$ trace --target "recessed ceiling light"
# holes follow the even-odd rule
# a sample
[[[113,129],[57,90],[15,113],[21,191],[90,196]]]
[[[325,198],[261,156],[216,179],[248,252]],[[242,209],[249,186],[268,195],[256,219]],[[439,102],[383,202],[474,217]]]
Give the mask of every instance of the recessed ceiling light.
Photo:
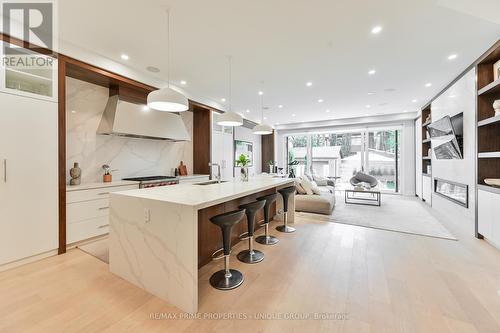
[[[364,114],[364,116],[371,116],[368,114]]]
[[[152,66],[148,66],[147,68],[146,66],[146,70],[147,70],[151,72],[156,73],[160,72],[160,69],[156,67]]]
[[[454,98],[457,96],[453,94],[448,96],[450,97],[448,98]]]
[[[380,26],[376,26],[372,28],[371,33],[373,34],[377,34],[381,32],[382,31],[382,27]]]
[[[386,92],[393,92],[397,89],[391,88],[387,88],[383,90]]]
[[[278,105],[278,108],[283,108],[283,105]]]
[[[259,91],[258,94],[259,95],[263,95],[263,91]]]
[[[376,72],[376,70],[374,69],[371,70],[367,73],[370,75],[374,75]]]
[[[318,103],[322,103],[325,101],[322,99],[318,99]]]
[[[448,60],[453,60],[457,58],[459,56],[456,54],[452,54],[448,56]]]
[[[247,108],[246,113],[250,113],[250,110],[248,109]]]
[[[426,82],[425,87],[431,87],[432,85],[432,83],[427,83]]]
[[[76,114],[78,112],[74,110],[71,111],[72,114]]]
[[[330,113],[330,110],[328,109],[324,112],[329,113]]]
[[[413,99],[412,102],[415,103],[417,102],[417,99]]]
[[[364,106],[367,108],[371,108],[371,105],[368,104]]]
[[[226,99],[225,98],[221,98],[221,102],[224,102],[222,103],[226,102]]]
[[[121,59],[125,60],[129,60],[129,56],[126,54],[121,54]]]
[[[296,115],[297,114],[292,114],[292,117],[295,117]]]
[[[311,87],[312,85],[312,81],[311,83],[310,81],[306,83],[307,88],[308,87]]]
[[[184,80],[181,80],[180,83],[181,85],[185,85],[188,83]]]
[[[374,92],[369,92],[366,94],[370,95],[374,95],[376,93]]]
[[[403,110],[404,113],[408,112],[408,110]]]
[[[264,120],[267,120],[267,117],[263,117]]]

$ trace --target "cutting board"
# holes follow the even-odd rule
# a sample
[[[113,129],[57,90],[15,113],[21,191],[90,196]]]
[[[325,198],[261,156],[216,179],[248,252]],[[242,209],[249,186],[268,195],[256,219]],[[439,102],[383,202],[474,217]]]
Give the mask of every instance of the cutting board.
[[[179,167],[178,166],[179,174],[179,175],[184,176],[185,176],[189,173],[187,173],[187,169],[186,165],[183,164],[183,161],[181,161]]]

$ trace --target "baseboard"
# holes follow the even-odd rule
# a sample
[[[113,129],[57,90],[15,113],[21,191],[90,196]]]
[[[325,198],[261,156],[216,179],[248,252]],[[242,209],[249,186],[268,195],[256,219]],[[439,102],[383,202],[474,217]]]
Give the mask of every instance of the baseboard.
[[[57,249],[56,249],[44,253],[25,258],[14,261],[6,264],[0,265],[0,272],[1,272],[15,268],[27,264],[47,258],[53,256],[57,255],[58,253]]]

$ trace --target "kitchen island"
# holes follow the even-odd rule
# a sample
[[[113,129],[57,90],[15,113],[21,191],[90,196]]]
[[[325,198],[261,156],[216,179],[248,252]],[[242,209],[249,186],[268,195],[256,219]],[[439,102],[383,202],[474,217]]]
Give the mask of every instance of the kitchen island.
[[[294,180],[263,175],[252,178],[247,182],[236,180],[206,185],[184,184],[112,193],[110,197],[110,220],[109,253],[110,271],[141,288],[187,312],[194,313],[198,311],[198,268],[209,262],[213,252],[222,247],[222,236],[220,230],[209,221],[210,217],[229,211],[237,209],[239,205],[254,201],[257,197],[275,192],[280,188],[294,185]],[[238,239],[238,235],[247,230],[244,218],[234,229],[231,237],[234,244]],[[288,223],[294,223],[294,196],[290,196]],[[271,217],[283,208],[282,199],[279,195],[276,204],[272,209]],[[256,221],[262,220],[262,214],[259,214]]]

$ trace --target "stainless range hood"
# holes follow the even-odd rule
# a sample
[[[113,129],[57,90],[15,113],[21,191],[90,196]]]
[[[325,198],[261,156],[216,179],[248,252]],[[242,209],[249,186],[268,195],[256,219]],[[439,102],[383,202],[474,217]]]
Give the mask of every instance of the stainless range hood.
[[[115,135],[128,137],[175,141],[192,141],[180,115],[173,113],[145,109],[145,106],[132,103],[120,99],[118,94],[109,98],[96,134],[109,135]]]

